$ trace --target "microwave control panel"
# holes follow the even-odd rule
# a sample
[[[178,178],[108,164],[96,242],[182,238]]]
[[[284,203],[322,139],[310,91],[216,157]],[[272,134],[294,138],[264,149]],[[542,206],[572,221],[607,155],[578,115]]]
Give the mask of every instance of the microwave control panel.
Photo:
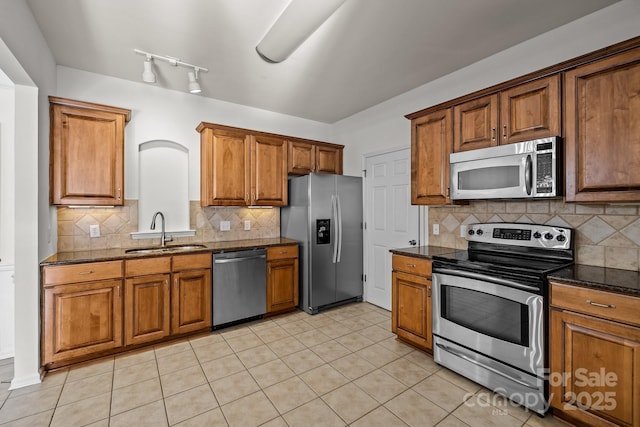
[[[536,195],[540,197],[557,195],[555,185],[557,181],[556,161],[555,156],[556,156],[555,141],[551,142],[543,142],[536,145],[535,150],[535,190]]]

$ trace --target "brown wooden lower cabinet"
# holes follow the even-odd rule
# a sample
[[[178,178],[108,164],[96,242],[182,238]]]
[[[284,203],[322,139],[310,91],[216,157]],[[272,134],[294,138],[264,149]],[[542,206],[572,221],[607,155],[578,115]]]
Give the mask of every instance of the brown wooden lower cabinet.
[[[550,399],[554,414],[569,421],[590,426],[623,426],[640,427],[640,329],[639,325],[640,299],[552,282],[551,286],[550,335]]]
[[[432,330],[431,319],[432,313],[431,284],[431,261],[426,259],[403,256],[393,254],[392,259],[393,268],[392,277],[392,331],[399,338],[420,348],[428,351],[432,351]]]
[[[127,349],[134,346],[157,342],[171,336],[207,330],[211,325],[211,253],[203,253],[133,259],[43,267],[43,305],[42,364],[48,368],[61,366]]]
[[[54,363],[106,350],[114,349],[122,346],[122,279],[109,279],[46,287],[44,291],[43,364]]]
[[[207,269],[202,268],[196,270],[174,273],[173,277],[174,285],[171,297],[171,334],[180,334],[205,329],[210,327],[212,322],[211,313],[212,300],[211,299],[211,269]]]
[[[270,314],[292,310],[298,306],[299,296],[299,275],[298,252],[298,245],[293,246],[282,246],[272,247],[267,249],[267,313]]]

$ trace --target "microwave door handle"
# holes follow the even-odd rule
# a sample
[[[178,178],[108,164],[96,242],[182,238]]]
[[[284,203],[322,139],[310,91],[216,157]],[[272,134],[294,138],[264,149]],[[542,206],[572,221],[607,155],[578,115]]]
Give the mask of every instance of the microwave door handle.
[[[532,182],[532,162],[531,155],[527,155],[525,166],[525,183],[527,195],[531,195],[533,183]]]

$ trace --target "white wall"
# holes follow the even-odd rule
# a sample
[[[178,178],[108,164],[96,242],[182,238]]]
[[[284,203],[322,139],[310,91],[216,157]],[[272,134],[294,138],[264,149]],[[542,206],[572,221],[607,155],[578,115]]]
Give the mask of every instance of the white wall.
[[[13,388],[39,382],[39,260],[52,253],[54,246],[49,231],[55,218],[48,204],[48,106],[46,96],[55,92],[55,63],[43,37],[24,0],[12,0],[0,2],[0,68],[14,85],[14,146],[15,190],[14,207],[15,243],[14,249],[15,269],[15,350]]]
[[[625,0],[487,58],[336,123],[332,127],[331,138],[333,142],[345,145],[344,162],[344,174],[359,175],[362,167],[362,154],[389,147],[410,145],[410,122],[405,115],[437,104],[499,83],[640,35],[640,0]]]
[[[138,146],[146,141],[157,140],[169,140],[186,146],[189,151],[189,200],[200,200],[200,174],[200,140],[196,127],[203,121],[319,140],[328,140],[331,125],[203,97],[184,92],[169,90],[141,82],[133,82],[60,66],[58,66],[58,96],[91,102],[105,104],[132,110],[131,120],[125,129],[125,199],[138,199]],[[132,61],[139,61],[142,69],[142,61],[132,53]]]

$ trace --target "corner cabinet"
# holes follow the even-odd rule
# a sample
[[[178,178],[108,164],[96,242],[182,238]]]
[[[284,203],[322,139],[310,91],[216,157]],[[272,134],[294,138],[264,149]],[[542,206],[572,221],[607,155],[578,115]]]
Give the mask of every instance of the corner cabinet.
[[[201,136],[201,206],[285,206],[287,202],[287,146],[285,140],[261,135],[253,135],[247,130],[205,123],[201,123],[197,129]]]
[[[550,313],[550,399],[554,414],[571,422],[594,426],[640,426],[640,337],[640,298],[574,286],[570,284],[550,281],[551,306]]]
[[[566,163],[566,200],[573,202],[640,202],[640,95],[640,47],[607,58],[580,66],[565,73],[565,141]]]
[[[111,350],[122,346],[122,275],[122,261],[111,261],[46,267],[42,268],[43,294],[42,364],[46,365],[84,356],[106,350]]]
[[[398,338],[424,350],[432,351],[432,334],[431,261],[427,259],[392,254],[392,332],[396,334]]]
[[[130,110],[55,97],[49,97],[50,105],[50,204],[55,205],[124,205],[124,127],[130,119]]]
[[[298,306],[299,296],[299,276],[298,245],[289,245],[287,246],[277,246],[267,248],[267,304],[266,313],[273,314],[293,310]]]
[[[416,118],[411,121],[411,203],[417,205],[429,205],[450,204],[449,177],[449,156],[451,152],[453,143],[452,128],[452,109],[448,108]]]

